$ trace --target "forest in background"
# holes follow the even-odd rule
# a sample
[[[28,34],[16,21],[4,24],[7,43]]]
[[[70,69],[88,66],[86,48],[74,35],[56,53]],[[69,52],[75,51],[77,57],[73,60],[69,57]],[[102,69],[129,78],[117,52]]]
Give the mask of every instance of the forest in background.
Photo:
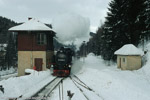
[[[117,60],[116,59],[116,55],[114,55],[114,52],[126,44],[133,44],[137,47],[140,42],[144,47],[145,42],[147,42],[150,38],[150,0],[112,0],[109,4],[108,10],[105,22],[99,27],[95,35],[87,42],[82,44],[80,47],[79,53],[82,55],[85,55],[91,52],[92,52],[96,55],[101,55],[104,60],[113,61]]]
[[[16,66],[17,62],[17,49],[16,45],[17,47],[16,40],[16,34],[12,34],[12,33],[8,31],[9,28],[13,26],[17,25],[17,23],[11,20],[4,17],[0,16],[0,70],[4,70],[8,69],[13,66]]]

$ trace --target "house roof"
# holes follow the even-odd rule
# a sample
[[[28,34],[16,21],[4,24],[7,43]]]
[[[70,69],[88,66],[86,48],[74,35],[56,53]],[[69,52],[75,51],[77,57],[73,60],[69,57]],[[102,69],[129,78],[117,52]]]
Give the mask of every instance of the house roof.
[[[33,18],[24,23],[20,25],[15,26],[9,29],[9,31],[54,31],[49,27],[47,26],[43,23]]]
[[[132,44],[127,44],[125,45],[118,50],[114,52],[116,53],[113,54],[120,55],[142,55],[140,56],[144,55],[144,52],[141,50],[137,48]]]

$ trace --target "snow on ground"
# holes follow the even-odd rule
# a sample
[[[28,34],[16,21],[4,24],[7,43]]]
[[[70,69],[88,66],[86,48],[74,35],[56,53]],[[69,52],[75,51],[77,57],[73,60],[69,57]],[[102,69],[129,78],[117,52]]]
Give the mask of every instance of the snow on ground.
[[[142,68],[138,70],[134,71],[123,71],[119,69],[117,69],[117,66],[107,66],[105,65],[103,60],[99,57],[97,57],[92,54],[91,54],[86,58],[85,59],[85,63],[83,62],[82,69],[80,63],[82,63],[81,61],[75,63],[75,65],[72,71],[82,80],[98,93],[100,96],[104,98],[104,100],[150,100],[149,97],[150,99],[150,71],[149,62]],[[77,67],[81,68],[80,71],[77,71],[75,67]],[[150,58],[150,53],[149,56]],[[98,98],[97,100],[99,100]]]
[[[119,69],[117,69],[117,65],[115,64],[111,64],[111,66],[108,66],[104,60],[99,56],[95,56],[94,54],[89,54],[85,59],[81,59],[74,62],[74,64],[72,68],[72,74],[76,75],[84,82],[96,92],[92,92],[87,90],[80,86],[84,92],[85,95],[92,100],[150,100],[150,70],[149,63],[150,65],[150,53],[148,53],[147,56],[148,61],[145,66],[138,70],[132,71],[123,71]],[[38,72],[31,70],[26,70],[26,71],[31,73],[31,75],[23,76],[14,78],[10,78],[6,80],[0,81],[0,85],[3,85],[5,89],[5,93],[4,94],[0,92],[0,99],[7,100],[6,98],[9,97],[18,97],[22,95],[23,95],[23,98],[28,97],[29,97],[46,84],[54,78],[49,71],[43,71],[38,73]],[[64,95],[64,100],[68,99],[67,95],[67,91],[70,90],[74,95],[72,99],[70,100],[87,100],[80,91],[73,83],[69,78],[65,78],[63,82],[63,86],[64,90],[63,89]],[[59,100],[59,87],[57,87],[53,92],[51,95],[50,100]]]
[[[87,100],[80,92],[80,91],[72,82],[69,78],[68,78],[64,80],[63,83],[63,90],[64,98],[63,96],[64,100],[68,100],[67,91],[71,90],[71,93],[75,93],[75,94],[71,100]],[[59,87],[57,87],[53,92],[51,95],[50,100],[59,100]]]
[[[31,96],[35,93],[54,78],[55,77],[51,76],[51,74],[49,70],[47,71],[42,71],[40,72],[28,70],[28,72],[31,72],[31,74],[29,75],[18,77],[8,78],[10,79],[0,81],[0,86],[1,84],[4,88],[4,95],[1,91],[0,94],[0,100],[8,100],[8,98],[16,98],[22,95],[23,95],[22,97],[23,99],[27,98]]]
[[[6,75],[14,73],[18,72],[17,71],[15,68],[11,67],[9,68],[11,69],[7,70],[9,69],[0,71],[0,76]]]
[[[92,92],[87,90],[82,87],[81,87],[85,95],[91,100],[150,100],[149,97],[150,99],[150,69],[148,65],[150,65],[148,63],[142,68],[138,70],[132,71],[123,71],[119,69],[117,69],[117,65],[115,64],[111,64],[111,66],[107,66],[106,62],[99,56],[97,57],[93,54],[89,54],[85,59],[85,61],[82,57],[80,60],[75,61],[73,66],[72,69],[72,74],[75,74],[90,87],[96,92]],[[69,90],[73,93],[75,93],[72,99],[70,100],[87,100],[80,91],[73,83],[68,77],[64,82],[63,80],[64,92],[64,100],[66,100],[68,99],[67,95],[67,91]],[[59,88],[57,87],[53,92],[53,94],[51,94],[50,100],[59,100]],[[147,55],[150,57],[150,54]]]
[[[14,73],[12,74],[8,74],[0,77],[0,81],[5,79],[5,80],[11,77],[15,77],[18,76],[18,73]]]

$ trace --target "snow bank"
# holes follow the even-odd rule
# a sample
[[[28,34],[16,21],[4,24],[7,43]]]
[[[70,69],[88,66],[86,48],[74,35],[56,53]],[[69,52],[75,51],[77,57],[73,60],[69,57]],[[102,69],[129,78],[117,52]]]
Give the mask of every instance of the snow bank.
[[[25,72],[28,73],[32,74],[35,73],[39,73],[35,70],[31,69],[25,69]]]
[[[144,75],[145,77],[149,78],[150,79],[150,78],[148,77],[150,77],[150,52],[147,52],[146,57],[147,61],[145,65],[140,69],[138,71],[139,73]],[[149,79],[149,82],[150,84],[150,80]]]
[[[150,77],[150,41],[147,43],[146,44],[144,49],[148,52],[144,55],[145,59],[143,60],[147,60],[145,62],[147,63],[140,69],[137,71],[141,74],[144,74],[145,77]],[[149,82],[150,82],[150,81],[149,80]]]
[[[0,71],[0,76],[6,75],[14,73],[18,72],[17,71],[17,69],[12,67],[11,66],[9,70],[7,69],[8,70],[4,70]]]
[[[49,69],[48,71],[43,71],[39,72],[35,71],[31,70],[33,71],[30,70],[30,72],[33,72],[30,75],[18,77],[10,78],[9,79],[0,81],[0,86],[1,84],[4,88],[4,93],[5,91],[4,95],[1,91],[0,94],[0,100],[7,100],[9,98],[16,98],[20,96],[22,96],[22,98],[27,98],[31,96],[37,91],[45,85],[54,78],[54,76],[53,78],[50,74],[50,73]]]
[[[150,51],[150,44],[149,42],[146,46],[146,50],[149,51]]]
[[[77,75],[80,79],[86,83],[95,90],[95,93],[97,93],[106,100],[149,100],[150,96],[149,97],[150,91],[150,77],[146,77],[146,75],[142,73],[142,75],[140,70],[134,71],[123,71],[119,69],[117,69],[117,66],[107,66],[101,58],[102,57],[97,57],[93,55],[88,55],[86,59],[85,57],[85,61],[83,64],[81,68],[81,70]],[[146,71],[147,75],[150,71],[147,64],[147,67],[144,67],[142,68],[147,69],[147,73]],[[90,97],[92,98],[92,94]],[[101,99],[97,99],[95,100],[99,100]]]

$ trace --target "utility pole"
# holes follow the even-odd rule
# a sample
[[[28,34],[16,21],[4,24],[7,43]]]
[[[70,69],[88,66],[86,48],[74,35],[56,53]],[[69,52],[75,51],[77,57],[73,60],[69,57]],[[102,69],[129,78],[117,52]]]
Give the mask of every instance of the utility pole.
[[[83,62],[85,62],[86,52],[86,51],[85,48],[86,50],[85,45],[86,47],[85,42],[87,41],[83,41]]]

